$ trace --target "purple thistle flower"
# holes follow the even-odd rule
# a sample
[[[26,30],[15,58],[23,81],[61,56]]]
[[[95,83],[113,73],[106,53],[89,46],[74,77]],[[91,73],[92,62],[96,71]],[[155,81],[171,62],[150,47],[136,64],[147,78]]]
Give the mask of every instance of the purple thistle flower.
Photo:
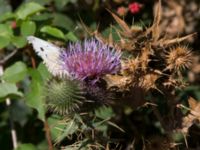
[[[90,39],[92,40],[85,40],[82,44],[79,42],[75,43],[71,43],[67,49],[61,53],[61,58],[63,62],[63,68],[68,74],[74,78],[81,80],[83,80],[87,78],[92,79],[98,80],[100,77],[106,74],[111,74],[115,73],[120,70],[120,58],[121,54],[108,46],[100,42],[95,39]]]

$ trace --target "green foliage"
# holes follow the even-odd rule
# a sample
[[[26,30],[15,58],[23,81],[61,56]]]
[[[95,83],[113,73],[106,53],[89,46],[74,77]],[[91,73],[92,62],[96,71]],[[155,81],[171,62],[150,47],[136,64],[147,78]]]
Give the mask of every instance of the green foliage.
[[[26,101],[25,101],[27,105],[31,107],[36,109],[38,112],[38,117],[42,120],[44,121],[45,119],[45,108],[43,98],[43,87],[45,82],[50,76],[49,72],[48,72],[46,67],[44,65],[40,64],[37,69],[29,69],[29,73],[32,79],[31,84],[30,82],[30,87],[29,91],[26,95]]]
[[[64,33],[60,30],[54,27],[49,26],[46,26],[42,27],[40,31],[44,33],[48,34],[57,38],[64,39],[65,39]]]
[[[36,31],[36,26],[35,22],[31,21],[25,21],[23,22],[22,23],[20,28],[21,32],[21,36],[22,35],[26,37],[30,35],[34,35]]]
[[[19,7],[17,11],[16,12],[17,19],[20,19],[25,20],[28,16],[33,15],[33,14],[38,12],[44,10],[45,8],[37,3],[33,2],[29,2],[31,3],[25,3]]]
[[[22,62],[17,62],[11,66],[7,68],[6,69],[2,77],[2,79],[8,82],[15,83],[20,81],[24,79],[27,74],[27,69],[26,65]]]
[[[13,31],[12,30],[8,25],[4,24],[0,24],[0,48],[3,48],[7,46],[10,42],[11,38],[13,34]]]
[[[12,97],[13,97],[17,96],[22,97],[23,95],[24,94],[19,91],[18,90],[17,86],[16,85],[12,83],[8,83],[4,82],[5,83],[0,83],[0,101],[6,100],[4,99],[11,96]]]
[[[15,150],[38,150],[37,147],[36,147],[32,144],[22,144]]]
[[[72,119],[60,121],[60,118],[55,116],[53,116],[48,119],[48,123],[52,125],[51,127],[51,131],[52,139],[57,143],[61,142],[61,141],[67,137],[71,136],[72,135],[76,132],[77,132],[78,128],[78,124],[75,121],[75,119]]]

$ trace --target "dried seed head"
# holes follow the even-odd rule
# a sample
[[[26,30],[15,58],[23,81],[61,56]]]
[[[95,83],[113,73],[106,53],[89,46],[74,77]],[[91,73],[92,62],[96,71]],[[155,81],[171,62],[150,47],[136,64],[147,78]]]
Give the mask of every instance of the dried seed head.
[[[140,62],[137,56],[136,58],[130,59],[123,62],[122,63],[122,73],[123,75],[127,75],[134,74],[137,70],[140,64]]]
[[[145,72],[148,67],[148,63],[150,62],[150,58],[149,58],[151,54],[151,52],[150,48],[146,48],[146,47],[142,49],[141,56],[140,55],[139,59],[141,63],[141,67],[142,71],[144,71]]]
[[[138,82],[139,86],[139,87],[143,88],[147,91],[150,89],[157,89],[159,91],[156,86],[156,82],[155,84],[156,80],[161,76],[158,74],[154,73],[151,73],[147,74],[143,76],[139,79],[139,84]]]
[[[166,70],[172,70],[179,71],[190,67],[192,63],[192,52],[185,46],[180,46],[173,48],[167,53],[166,58],[167,66]]]

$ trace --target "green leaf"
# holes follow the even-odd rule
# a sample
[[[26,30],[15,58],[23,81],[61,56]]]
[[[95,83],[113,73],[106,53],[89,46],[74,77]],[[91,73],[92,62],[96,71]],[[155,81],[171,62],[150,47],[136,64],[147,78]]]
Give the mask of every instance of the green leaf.
[[[35,2],[41,5],[48,5],[53,1],[51,0],[25,0],[28,2]]]
[[[61,141],[66,137],[73,134],[74,133],[78,130],[78,126],[74,119],[72,119],[66,122],[66,121],[61,122],[60,119],[54,117],[50,117],[49,119],[48,117],[48,123],[52,125],[52,127],[50,127],[52,136],[54,141],[59,142]]]
[[[11,39],[12,44],[18,48],[20,48],[24,47],[27,43],[27,41],[25,37],[19,36],[13,36]]]
[[[52,76],[45,65],[42,63],[40,63],[38,67],[38,71],[39,71],[43,80],[44,81],[52,77]]]
[[[55,2],[55,4],[56,8],[60,10],[64,8],[70,1],[71,0],[54,0]]]
[[[78,40],[78,39],[74,34],[73,32],[68,32],[65,37],[66,37],[66,39],[74,42]]]
[[[6,20],[10,19],[14,19],[15,18],[15,14],[10,12],[7,12],[1,15],[0,16],[0,22],[6,21]]]
[[[57,38],[64,39],[65,39],[64,33],[60,30],[54,27],[49,26],[46,26],[42,27],[40,31],[44,33],[48,34]]]
[[[0,24],[0,35],[3,36],[9,37],[13,35],[13,31],[12,31],[11,27],[5,24]]]
[[[24,95],[20,92],[19,92],[16,85],[12,83],[8,83],[4,82],[5,83],[0,83],[0,101],[2,101],[2,99],[7,97],[10,96],[18,96],[22,97]]]
[[[53,20],[52,24],[55,26],[60,27],[67,30],[73,30],[75,28],[74,23],[70,18],[65,15],[59,13],[55,13],[54,15],[53,13]]]
[[[53,17],[51,13],[43,13],[41,14],[37,14],[31,17],[31,20],[36,21],[44,21],[52,19]]]
[[[38,81],[34,79],[33,78],[30,86],[30,89],[26,96],[26,104],[31,107],[36,109],[38,112],[38,118],[42,120],[43,122],[45,119],[45,114],[44,101],[42,96],[42,92],[43,88],[42,84]]]
[[[8,25],[4,24],[0,24],[0,48],[4,48],[5,47],[10,43],[10,39],[13,34],[12,30]]]
[[[26,65],[22,62],[16,62],[15,64],[7,68],[6,69],[2,77],[2,79],[8,82],[15,83],[24,79],[27,74],[27,69]]]
[[[103,107],[101,107],[96,110],[95,111],[95,115],[100,118],[103,119],[109,119],[114,116],[114,113],[111,107],[101,106]]]
[[[33,35],[34,35],[36,30],[36,26],[35,22],[31,21],[25,21],[21,24],[20,31],[21,29],[21,34],[26,37],[26,36]]]
[[[37,69],[29,69],[29,74],[30,74],[32,79],[31,83],[29,87],[30,87],[29,91],[26,95],[26,101],[27,105],[31,107],[36,109],[38,112],[38,118],[44,121],[45,117],[45,109],[44,105],[45,105],[43,94],[43,90],[44,82],[49,77],[45,78],[45,74],[47,75],[45,68],[42,67],[42,65],[41,63]]]
[[[26,3],[20,6],[16,13],[18,19],[20,19],[24,20],[29,16],[40,11],[44,10],[45,8],[39,4],[34,2],[28,2],[30,3]]]
[[[8,44],[9,46],[10,40],[8,37],[3,36],[0,35],[0,49],[6,47]]]
[[[32,144],[23,144],[19,145],[19,147],[15,150],[38,150],[37,147],[36,147]]]

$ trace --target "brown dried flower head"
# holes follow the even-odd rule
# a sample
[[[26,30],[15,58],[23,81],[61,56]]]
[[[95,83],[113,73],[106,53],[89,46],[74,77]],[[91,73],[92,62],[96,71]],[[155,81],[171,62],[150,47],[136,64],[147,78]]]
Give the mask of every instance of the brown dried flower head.
[[[136,73],[137,69],[139,68],[140,62],[137,56],[136,58],[130,59],[123,62],[122,63],[122,74],[124,75],[128,75]]]
[[[191,50],[188,49],[187,46],[178,46],[174,48],[171,48],[169,52],[167,53],[166,58],[167,66],[166,70],[170,70],[179,71],[190,67],[192,63],[192,54]]]

